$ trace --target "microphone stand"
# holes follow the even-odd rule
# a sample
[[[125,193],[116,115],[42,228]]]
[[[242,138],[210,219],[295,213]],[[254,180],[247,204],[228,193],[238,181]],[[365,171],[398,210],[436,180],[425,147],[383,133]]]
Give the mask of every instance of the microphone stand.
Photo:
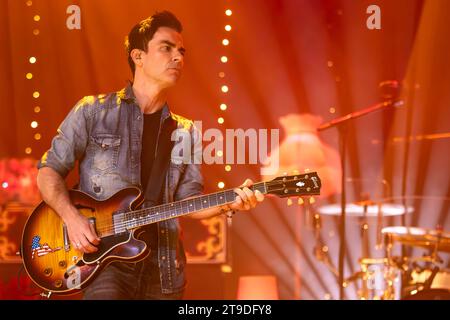
[[[340,300],[344,300],[344,261],[346,250],[345,244],[346,218],[346,197],[345,176],[346,170],[345,166],[346,160],[346,153],[348,132],[347,123],[349,121],[380,110],[393,106],[397,107],[403,105],[403,100],[388,100],[371,106],[366,108],[332,120],[319,126],[317,130],[319,131],[323,131],[333,127],[337,127],[339,133],[339,141],[341,157],[342,174],[341,183],[341,216],[339,228],[340,239],[338,273],[339,293]]]

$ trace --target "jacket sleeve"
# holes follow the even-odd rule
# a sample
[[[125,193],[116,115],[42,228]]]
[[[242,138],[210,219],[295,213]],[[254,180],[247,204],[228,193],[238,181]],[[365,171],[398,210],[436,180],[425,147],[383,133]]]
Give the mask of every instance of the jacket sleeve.
[[[81,100],[72,109],[61,124],[57,130],[57,134],[52,140],[50,149],[46,151],[38,163],[38,169],[45,167],[50,167],[60,174],[64,179],[73,168],[75,164],[75,162],[83,156],[87,145],[88,137],[88,127],[85,112],[85,108]]]

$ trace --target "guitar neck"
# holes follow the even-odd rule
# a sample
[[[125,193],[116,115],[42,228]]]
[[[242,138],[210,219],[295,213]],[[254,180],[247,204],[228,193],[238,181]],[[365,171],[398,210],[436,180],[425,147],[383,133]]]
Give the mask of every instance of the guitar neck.
[[[195,197],[188,199],[138,210],[124,213],[123,220],[126,228],[129,229],[144,226],[166,220],[175,218],[206,209],[217,207],[234,202],[236,194],[233,189],[229,189],[223,191]],[[263,194],[267,194],[267,189],[266,182],[261,182],[253,184],[250,188],[253,191],[259,190]]]

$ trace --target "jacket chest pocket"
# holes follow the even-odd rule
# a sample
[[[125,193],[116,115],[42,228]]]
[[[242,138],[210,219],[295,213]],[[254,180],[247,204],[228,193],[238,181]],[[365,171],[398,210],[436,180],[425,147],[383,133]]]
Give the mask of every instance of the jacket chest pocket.
[[[112,169],[117,168],[118,159],[121,140],[121,137],[118,135],[104,134],[99,134],[91,136],[92,156],[92,164],[93,168],[102,171],[106,171]]]

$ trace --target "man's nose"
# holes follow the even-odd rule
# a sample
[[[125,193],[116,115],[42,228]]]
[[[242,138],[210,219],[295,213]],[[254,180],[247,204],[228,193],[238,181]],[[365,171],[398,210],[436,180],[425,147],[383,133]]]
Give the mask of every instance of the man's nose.
[[[175,51],[174,56],[173,54],[172,60],[176,62],[183,62],[184,57],[183,56],[179,51]]]

